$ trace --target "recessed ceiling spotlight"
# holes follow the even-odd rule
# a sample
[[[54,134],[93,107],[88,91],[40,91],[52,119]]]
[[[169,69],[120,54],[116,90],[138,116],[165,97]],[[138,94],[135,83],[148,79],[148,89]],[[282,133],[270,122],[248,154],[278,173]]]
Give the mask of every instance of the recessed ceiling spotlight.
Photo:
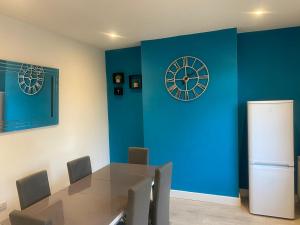
[[[258,9],[253,11],[247,13],[250,14],[254,15],[258,17],[268,14],[272,13],[270,12],[262,9]]]
[[[109,33],[104,32],[103,34],[111,38],[111,39],[122,38],[124,37],[113,32],[109,32]]]

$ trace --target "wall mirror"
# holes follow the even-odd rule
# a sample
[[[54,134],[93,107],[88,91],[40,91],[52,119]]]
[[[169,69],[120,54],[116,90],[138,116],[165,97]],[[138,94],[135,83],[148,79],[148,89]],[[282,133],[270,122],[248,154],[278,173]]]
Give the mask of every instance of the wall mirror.
[[[0,60],[0,133],[46,126],[54,125],[58,124],[58,89],[59,71],[58,69],[41,66],[22,63]]]

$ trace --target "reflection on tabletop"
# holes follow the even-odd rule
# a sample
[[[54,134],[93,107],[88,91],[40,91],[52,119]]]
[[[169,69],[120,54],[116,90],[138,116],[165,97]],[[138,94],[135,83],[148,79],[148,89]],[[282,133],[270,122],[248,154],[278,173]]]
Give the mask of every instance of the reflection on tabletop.
[[[55,193],[22,211],[27,214],[42,219],[51,219],[54,225],[108,225],[119,219],[123,215],[127,205],[128,197],[128,189],[144,179],[146,177],[154,178],[155,171],[155,167],[131,164],[111,164],[74,183],[60,191]],[[10,225],[9,221],[5,221],[4,225]]]

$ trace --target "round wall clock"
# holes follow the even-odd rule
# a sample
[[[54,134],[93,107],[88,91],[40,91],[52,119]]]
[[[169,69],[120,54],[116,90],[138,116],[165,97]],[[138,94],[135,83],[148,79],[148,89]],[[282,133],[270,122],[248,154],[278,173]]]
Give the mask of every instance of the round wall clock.
[[[195,57],[191,56],[183,56],[173,61],[169,66],[166,71],[165,78],[165,86],[167,90],[171,96],[178,100],[185,101],[190,101],[199,98],[206,90],[208,86],[209,82],[209,74],[207,66],[199,59]]]
[[[18,74],[18,81],[20,89],[26,94],[29,95],[34,95],[36,94],[42,89],[44,81],[44,71],[43,67],[33,65],[23,64],[22,64],[21,68]]]

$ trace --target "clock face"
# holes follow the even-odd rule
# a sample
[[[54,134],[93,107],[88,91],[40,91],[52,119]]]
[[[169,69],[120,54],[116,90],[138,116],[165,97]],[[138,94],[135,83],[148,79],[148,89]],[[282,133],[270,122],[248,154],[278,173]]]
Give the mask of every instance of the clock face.
[[[207,66],[199,59],[195,57],[189,56],[183,56],[173,61],[169,66],[166,71],[165,78],[165,85],[167,90],[171,96],[178,100],[185,101],[190,101],[195,99],[201,96],[206,90],[208,86],[209,82],[209,74]]]
[[[34,95],[36,94],[42,89],[44,81],[44,71],[43,67],[33,65],[23,64],[22,65],[18,75],[18,81],[20,89],[26,94],[29,95]]]

